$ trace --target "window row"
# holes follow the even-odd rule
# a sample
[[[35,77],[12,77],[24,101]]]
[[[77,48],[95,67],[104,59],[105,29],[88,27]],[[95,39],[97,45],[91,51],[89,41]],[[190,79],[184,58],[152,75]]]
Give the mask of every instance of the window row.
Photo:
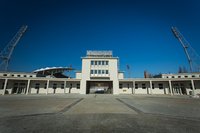
[[[108,74],[110,72],[107,70],[91,70],[91,72],[89,73],[94,74]]]
[[[91,65],[108,65],[109,62],[107,61],[91,61]]]
[[[164,89],[163,84],[158,84],[158,88],[161,89],[163,89],[163,87]],[[142,84],[141,88],[144,89],[146,89],[146,87],[147,89],[146,84]],[[123,84],[119,84],[119,88],[122,89],[123,88]],[[137,83],[136,85],[135,83],[135,89],[138,89],[139,88]],[[155,88],[153,83],[152,85],[152,89],[154,89]],[[129,89],[129,84],[127,84],[127,88]]]
[[[40,87],[40,83],[36,83],[35,85],[35,89],[39,89]],[[54,83],[52,87],[53,89],[57,89],[57,87],[58,87],[56,83]],[[80,84],[76,84],[76,88],[79,89],[80,89]],[[60,88],[61,86],[61,89],[64,89],[64,84],[61,84]],[[44,88],[45,90],[47,87],[47,83],[45,83]],[[69,88],[72,88],[72,84],[70,84]]]
[[[200,77],[200,75],[194,75],[188,76],[190,75],[186,75],[184,76],[166,76],[166,78],[195,78],[196,76],[196,78]]]
[[[31,75],[18,75],[10,74],[12,75],[4,74],[2,75],[5,77],[9,76],[14,77],[34,77]]]
[[[163,89],[163,87],[164,89],[163,84],[158,84],[158,88],[160,89]],[[147,89],[146,84],[142,84],[142,89],[146,89],[146,87]],[[135,84],[135,89],[138,89],[139,88],[138,85],[139,84]],[[155,87],[153,83],[152,85],[152,89],[155,89]]]

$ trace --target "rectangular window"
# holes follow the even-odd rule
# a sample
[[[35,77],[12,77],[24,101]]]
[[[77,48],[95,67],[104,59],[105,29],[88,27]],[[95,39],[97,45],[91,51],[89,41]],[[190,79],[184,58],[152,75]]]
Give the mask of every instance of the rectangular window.
[[[191,91],[192,89],[192,84],[191,83],[189,84]]]
[[[152,89],[154,89],[154,84],[152,82]]]
[[[106,61],[106,65],[108,65],[108,61]]]
[[[98,70],[98,74],[101,74],[101,70]]]
[[[77,89],[80,89],[80,84],[77,84]]]
[[[3,74],[3,76],[7,76],[7,74]]]
[[[57,89],[57,84],[55,82],[53,85],[53,89]]]
[[[17,75],[17,77],[20,77],[20,75]]]
[[[192,77],[195,77],[195,75],[192,75]]]
[[[64,89],[64,84],[61,84],[61,89]]]
[[[185,78],[188,78],[188,76],[185,76]]]
[[[128,90],[129,88],[129,84],[127,84]]]
[[[105,61],[102,61],[102,65],[105,65]]]
[[[6,83],[3,82],[1,89],[4,89],[4,84]]]
[[[163,84],[158,84],[159,88],[159,89],[163,89]]]
[[[101,65],[101,61],[98,61],[98,65]]]
[[[91,61],[91,65],[94,65],[94,61]]]
[[[24,86],[26,84],[24,83],[20,83],[21,86]]]
[[[119,84],[119,89],[122,89],[123,87],[123,85],[121,84]]]
[[[106,70],[106,74],[108,74],[108,70]]]
[[[94,74],[94,72],[95,71],[91,70],[91,74]]]
[[[95,65],[97,65],[97,61],[95,61]]]
[[[45,90],[47,87],[47,83],[45,83],[44,88]]]
[[[35,89],[39,89],[40,88],[40,84],[38,83],[35,84]]]
[[[142,84],[142,89],[146,89],[146,84]]]
[[[27,77],[25,74],[24,77]]]
[[[105,74],[105,70],[102,70],[102,74]]]
[[[138,84],[135,84],[135,89],[138,89]]]
[[[72,86],[74,85],[70,84],[70,88],[74,87]]]
[[[93,70],[95,71],[95,74],[97,74],[97,70]]]

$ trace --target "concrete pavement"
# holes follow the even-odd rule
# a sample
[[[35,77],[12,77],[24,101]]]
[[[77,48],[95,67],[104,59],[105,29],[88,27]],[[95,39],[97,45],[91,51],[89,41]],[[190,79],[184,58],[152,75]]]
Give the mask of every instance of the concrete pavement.
[[[153,133],[157,132],[168,133],[175,133],[179,132],[184,133],[200,133],[200,116],[199,118],[200,103],[200,99],[192,99],[187,97],[153,96],[149,96],[115,95],[80,95],[68,94],[66,95],[30,95],[0,96],[0,132],[5,133],[45,132],[51,133],[58,132],[103,132],[101,133],[110,132],[122,132]]]

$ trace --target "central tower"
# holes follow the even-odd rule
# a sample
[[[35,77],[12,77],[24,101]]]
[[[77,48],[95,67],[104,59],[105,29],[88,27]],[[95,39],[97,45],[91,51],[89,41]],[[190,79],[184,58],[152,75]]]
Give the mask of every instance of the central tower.
[[[119,89],[118,72],[118,57],[113,57],[112,52],[113,51],[87,51],[86,57],[82,57],[82,62],[81,81],[81,94],[89,94],[97,92],[104,91],[104,93],[118,94],[117,90]]]

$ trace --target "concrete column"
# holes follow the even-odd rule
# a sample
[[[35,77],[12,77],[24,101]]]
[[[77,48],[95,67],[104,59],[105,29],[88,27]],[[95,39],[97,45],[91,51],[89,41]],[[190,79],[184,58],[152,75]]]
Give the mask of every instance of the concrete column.
[[[192,90],[192,94],[194,97],[195,93],[195,89],[194,82],[195,81],[191,80]]]
[[[47,84],[46,89],[47,89],[46,94],[47,96],[49,89],[49,80],[47,80]]]
[[[169,80],[169,83],[170,95],[173,95],[172,89],[171,80]]]
[[[66,92],[66,81],[64,81],[64,95]]]
[[[30,83],[30,79],[29,79],[27,84],[26,95],[28,95],[29,91]]]
[[[132,94],[135,94],[135,81],[133,81]]]
[[[3,94],[4,96],[6,91],[8,79],[5,79],[3,91]]]
[[[150,94],[152,94],[152,81],[150,79]]]
[[[69,87],[69,92],[67,93],[71,93],[71,90],[73,86],[72,82],[70,82]]]

